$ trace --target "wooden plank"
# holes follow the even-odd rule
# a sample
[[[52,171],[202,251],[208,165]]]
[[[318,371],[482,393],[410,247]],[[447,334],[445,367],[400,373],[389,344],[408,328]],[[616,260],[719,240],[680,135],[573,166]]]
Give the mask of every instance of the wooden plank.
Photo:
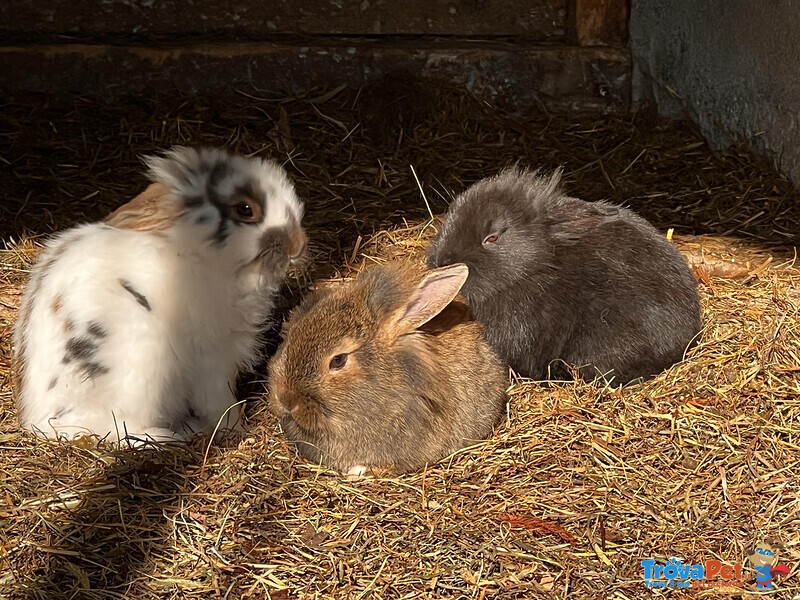
[[[228,39],[264,39],[268,36],[284,33],[361,35],[523,36],[532,40],[558,42],[565,38],[568,0],[452,0],[445,2],[422,0],[239,0],[233,3],[216,0],[195,0],[190,3],[179,0],[162,0],[146,2],[131,0],[8,0],[0,2],[0,33],[20,35],[27,34],[65,34],[82,36],[86,39],[101,36],[124,36],[214,35]]]
[[[136,46],[66,45],[11,47],[0,48],[0,70],[5,76],[6,90],[72,94],[114,94],[145,93],[154,90],[180,94],[226,94],[238,89],[255,94],[297,94],[311,87],[345,85],[358,87],[398,70],[413,77],[466,87],[478,95],[521,106],[542,105],[551,110],[627,110],[629,106],[630,61],[627,51],[599,48],[500,45],[467,45],[414,42],[390,44],[377,42],[354,45],[318,45],[302,47],[275,44],[227,43],[158,48]]]
[[[582,46],[623,46],[627,43],[628,31],[628,0],[574,0],[574,31],[577,43]]]

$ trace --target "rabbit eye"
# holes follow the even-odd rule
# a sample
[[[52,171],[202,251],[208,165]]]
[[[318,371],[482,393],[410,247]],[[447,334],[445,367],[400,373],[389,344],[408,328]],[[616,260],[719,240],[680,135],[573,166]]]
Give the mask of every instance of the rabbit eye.
[[[497,243],[499,238],[499,234],[495,233],[493,233],[488,235],[483,239],[482,244],[485,246],[491,244],[495,244]]]
[[[254,217],[254,212],[249,202],[239,202],[235,207],[236,216],[243,220],[252,220]]]
[[[347,362],[348,356],[345,352],[341,354],[336,354],[330,361],[329,366],[330,370],[338,370],[344,367]]]

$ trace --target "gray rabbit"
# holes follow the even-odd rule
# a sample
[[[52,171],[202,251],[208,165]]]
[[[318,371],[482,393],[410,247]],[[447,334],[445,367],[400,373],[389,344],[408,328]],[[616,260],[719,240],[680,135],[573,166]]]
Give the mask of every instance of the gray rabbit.
[[[696,283],[682,255],[651,225],[628,209],[603,202],[588,202],[566,196],[560,189],[561,170],[547,176],[513,167],[473,185],[453,201],[437,239],[428,250],[428,266],[432,268],[454,263],[466,263],[470,275],[461,291],[471,305],[474,315],[484,326],[488,341],[507,364],[525,377],[558,379],[570,376],[565,364],[578,366],[581,377],[590,380],[600,375],[618,384],[653,376],[681,359],[701,329],[700,307]]]

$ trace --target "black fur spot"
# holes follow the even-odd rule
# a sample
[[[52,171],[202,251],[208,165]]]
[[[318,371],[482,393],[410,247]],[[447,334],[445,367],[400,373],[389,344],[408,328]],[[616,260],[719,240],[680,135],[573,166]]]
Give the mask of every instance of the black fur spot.
[[[121,286],[135,298],[138,303],[148,311],[152,310],[151,306],[148,300],[144,295],[140,293],[133,287],[131,283],[124,279],[120,279],[119,282]]]
[[[221,182],[235,173],[233,168],[227,161],[220,161],[206,167],[209,171],[206,189],[207,198],[220,214],[221,220],[215,232],[210,239],[218,245],[222,245],[231,233],[230,225],[241,226],[237,220],[232,218],[233,207],[245,197],[252,202],[258,202],[262,210],[262,219],[265,218],[265,200],[264,195],[254,179],[236,187],[231,195],[223,197],[217,188]]]
[[[58,377],[53,377],[50,382],[48,386],[48,391],[51,391],[57,385],[58,381]]]
[[[74,361],[78,363],[78,369],[89,379],[102,375],[108,372],[108,368],[94,360],[99,345],[91,337],[75,337],[68,340],[66,347],[66,351],[62,361],[65,365]]]
[[[230,234],[227,230],[228,223],[231,221],[223,216],[215,232],[212,236],[212,240],[216,242],[218,245],[222,245]]]
[[[211,187],[216,187],[221,180],[232,174],[233,170],[230,164],[224,160],[216,162],[211,169],[208,178],[208,185]]]
[[[209,218],[208,215],[201,215],[196,218],[195,223],[195,224],[200,225],[205,224],[209,222]]]
[[[203,204],[205,200],[204,196],[200,195],[195,195],[193,196],[189,196],[185,197],[184,201],[184,205],[188,208],[198,207]]]
[[[91,336],[99,339],[103,339],[107,337],[107,332],[97,321],[92,321],[88,323],[87,333]]]
[[[65,357],[67,357],[71,360],[76,360],[85,361],[92,358],[98,347],[96,343],[92,339],[84,337],[76,337],[70,339],[66,345],[66,352]]]
[[[98,376],[105,374],[109,372],[109,368],[99,363],[91,361],[87,361],[81,365],[81,370],[88,379],[92,379]]]
[[[232,168],[226,161],[218,161],[211,168],[208,177],[206,189],[207,196],[211,203],[220,208],[222,204],[222,199],[217,190],[218,184],[232,173]]]

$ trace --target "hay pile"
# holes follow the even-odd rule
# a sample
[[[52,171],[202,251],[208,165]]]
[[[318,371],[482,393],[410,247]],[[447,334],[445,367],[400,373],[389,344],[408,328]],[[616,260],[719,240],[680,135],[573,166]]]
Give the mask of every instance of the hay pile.
[[[655,595],[643,585],[641,559],[678,556],[687,561],[742,561],[752,543],[764,538],[785,544],[779,555],[794,573],[775,586],[782,598],[799,594],[800,531],[800,272],[783,246],[797,238],[800,197],[769,166],[738,150],[713,155],[686,123],[601,117],[594,120],[519,113],[485,105],[459,92],[417,90],[416,101],[387,102],[377,90],[330,90],[301,99],[243,98],[239,106],[213,104],[201,99],[152,98],[114,106],[82,98],[67,107],[44,99],[6,100],[2,115],[0,224],[7,246],[0,264],[0,598],[550,598],[637,598]],[[306,200],[313,263],[287,290],[287,305],[315,277],[350,277],[367,262],[399,257],[416,260],[435,229],[409,165],[413,165],[432,212],[442,213],[448,193],[513,162],[550,167],[565,164],[567,191],[584,198],[623,201],[662,227],[676,227],[676,243],[697,265],[706,326],[702,342],[684,362],[641,386],[606,390],[580,383],[545,388],[533,382],[514,381],[508,415],[491,439],[422,472],[394,478],[350,480],[295,458],[261,403],[254,402],[250,429],[210,448],[201,440],[160,451],[122,452],[41,441],[17,430],[11,396],[9,330],[35,244],[21,234],[41,234],[82,220],[98,218],[143,187],[136,156],[176,142],[226,144],[238,150],[283,158]],[[739,593],[729,587],[720,591],[673,591],[673,598]],[[257,378],[246,387],[254,395],[263,385]],[[746,570],[745,588],[752,589],[753,571]]]

